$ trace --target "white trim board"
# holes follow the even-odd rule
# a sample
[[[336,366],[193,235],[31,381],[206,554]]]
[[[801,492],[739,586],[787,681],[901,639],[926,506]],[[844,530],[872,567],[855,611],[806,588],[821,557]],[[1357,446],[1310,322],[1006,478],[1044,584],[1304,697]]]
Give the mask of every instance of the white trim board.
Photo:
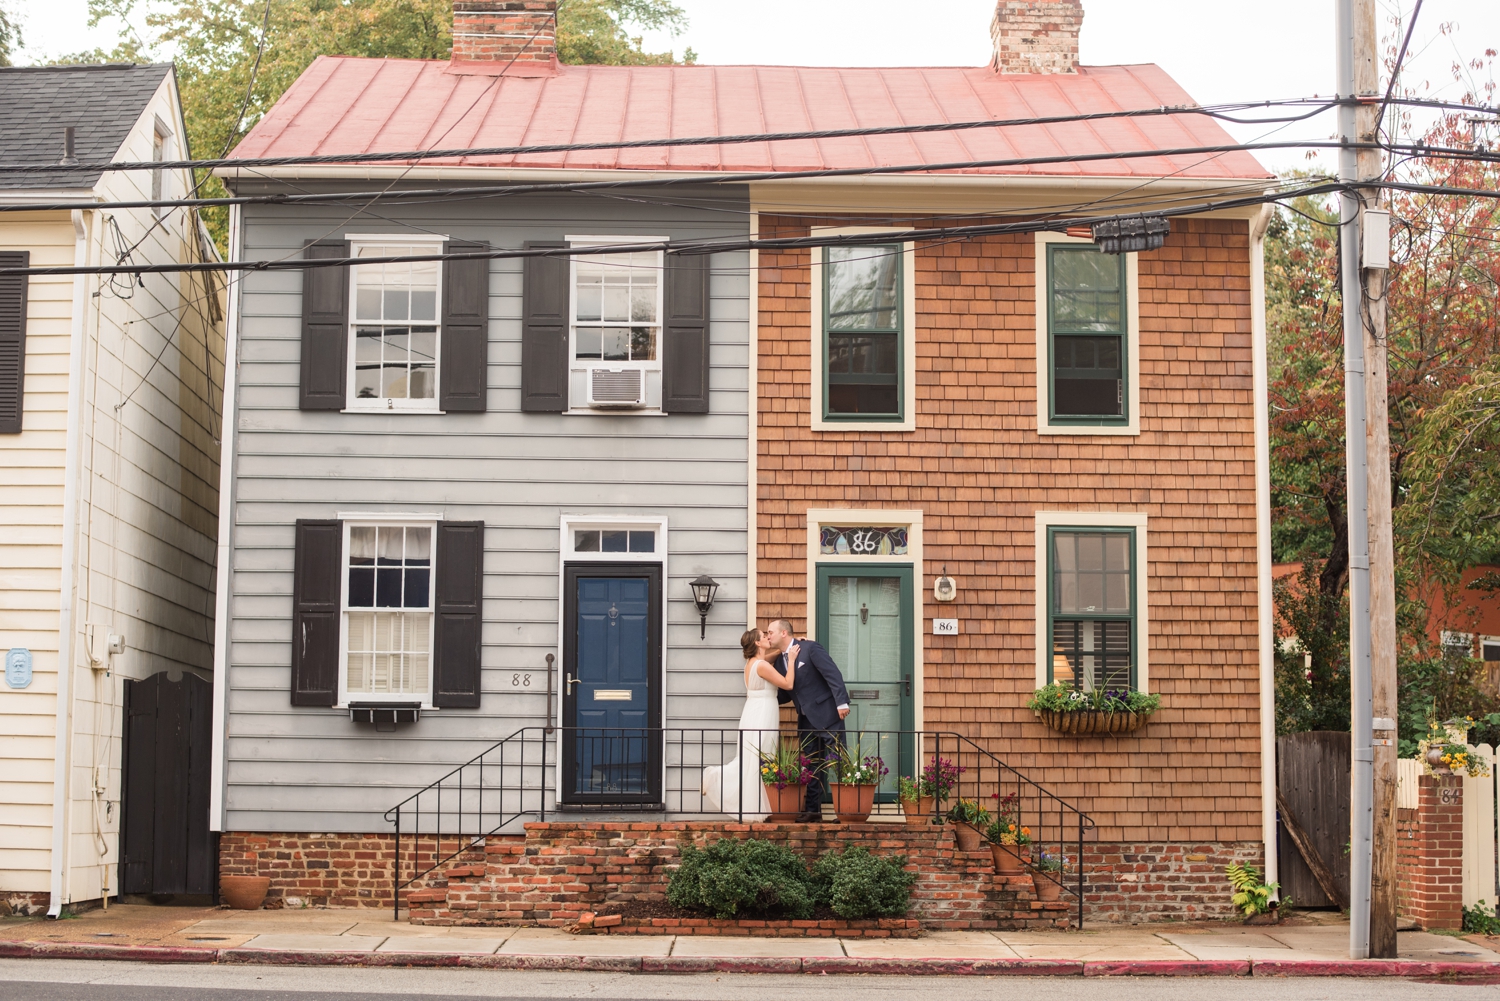
[[[1046,548],[1048,530],[1055,527],[1104,528],[1130,527],[1136,529],[1134,566],[1137,638],[1136,688],[1142,692],[1149,692],[1149,617],[1148,594],[1149,559],[1148,548],[1148,517],[1145,513],[1110,511],[1073,510],[1069,511],[1036,511],[1035,516],[1035,559],[1034,568],[1036,611],[1035,651],[1036,688],[1047,685],[1047,671],[1052,645],[1048,634],[1048,584]]]

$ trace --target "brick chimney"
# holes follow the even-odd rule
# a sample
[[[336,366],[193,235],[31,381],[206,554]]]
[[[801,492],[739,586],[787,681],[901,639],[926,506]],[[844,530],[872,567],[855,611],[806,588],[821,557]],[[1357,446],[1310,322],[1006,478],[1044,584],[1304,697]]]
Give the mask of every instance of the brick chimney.
[[[556,0],[453,0],[452,60],[456,67],[474,72],[499,72],[509,65],[511,74],[526,75],[556,68]]]
[[[991,28],[994,51],[991,67],[997,72],[1028,74],[1077,73],[1079,34],[1084,13],[1080,0],[998,0]]]

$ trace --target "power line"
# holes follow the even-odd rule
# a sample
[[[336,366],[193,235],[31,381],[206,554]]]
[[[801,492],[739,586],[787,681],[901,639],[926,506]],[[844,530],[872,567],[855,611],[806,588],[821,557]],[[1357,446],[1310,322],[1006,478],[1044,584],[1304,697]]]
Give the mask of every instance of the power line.
[[[379,162],[611,150],[741,144],[946,132],[990,128],[1006,128],[1181,115],[1200,115],[1240,124],[1287,122],[1308,119],[1340,105],[1341,99],[1298,98],[1199,106],[1177,106],[1024,118],[764,133],[554,144],[307,155],[266,158],[231,158],[154,162],[116,161],[68,166],[57,164],[0,164],[0,172],[29,173],[163,169],[205,169],[265,167],[328,164],[370,164]],[[1285,118],[1240,119],[1228,112],[1311,105],[1314,111]],[[1393,99],[1391,103],[1500,115],[1500,108],[1416,99]]]

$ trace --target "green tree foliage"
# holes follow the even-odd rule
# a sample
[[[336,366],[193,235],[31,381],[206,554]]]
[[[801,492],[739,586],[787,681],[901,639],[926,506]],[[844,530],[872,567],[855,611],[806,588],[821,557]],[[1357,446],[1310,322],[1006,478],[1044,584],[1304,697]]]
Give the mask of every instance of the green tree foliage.
[[[98,50],[63,57],[59,62],[142,62],[169,56],[175,60],[192,155],[215,159],[234,147],[318,55],[446,60],[451,52],[452,0],[245,0],[89,0],[91,26],[107,21],[122,26],[122,42],[111,53]],[[564,63],[665,64],[676,62],[673,53],[646,53],[642,36],[631,36],[628,27],[679,34],[688,25],[683,11],[668,0],[560,0],[558,7],[558,54]],[[206,210],[203,215],[222,247],[228,222],[225,210]],[[226,193],[217,178],[199,176],[200,192],[209,198]],[[140,21],[149,35],[143,39],[130,26]]]
[[[9,10],[6,5],[0,5],[0,67],[8,67],[12,65],[13,54],[23,43],[19,24],[17,16]]]

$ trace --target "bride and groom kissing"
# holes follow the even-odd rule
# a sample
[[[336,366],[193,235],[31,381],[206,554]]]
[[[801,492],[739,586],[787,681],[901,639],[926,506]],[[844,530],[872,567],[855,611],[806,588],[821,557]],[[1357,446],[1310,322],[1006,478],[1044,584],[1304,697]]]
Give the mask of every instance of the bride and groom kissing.
[[[798,739],[814,778],[806,784],[806,797],[798,822],[820,821],[825,769],[843,743],[850,699],[841,672],[827,651],[813,640],[795,638],[789,620],[774,619],[763,629],[750,629],[740,638],[745,661],[743,676],[747,698],[740,717],[738,753],[728,764],[704,768],[701,791],[710,812],[743,813],[746,820],[763,820],[771,811],[768,797],[760,779],[761,755],[774,755],[779,741],[779,705],[791,701],[797,710]]]

